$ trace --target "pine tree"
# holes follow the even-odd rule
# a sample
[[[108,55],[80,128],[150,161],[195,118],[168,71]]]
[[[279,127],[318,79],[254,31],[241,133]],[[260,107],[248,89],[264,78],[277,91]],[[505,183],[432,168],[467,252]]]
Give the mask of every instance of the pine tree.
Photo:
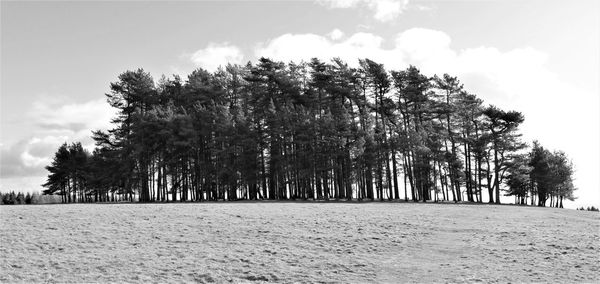
[[[507,165],[510,161],[512,157],[511,155],[518,150],[522,149],[525,145],[519,141],[520,134],[517,133],[517,127],[525,120],[521,113],[514,111],[505,112],[494,106],[488,106],[483,112],[489,123],[488,128],[491,133],[491,140],[493,152],[494,180],[492,191],[495,191],[495,203],[500,204],[500,185],[503,179],[507,169]],[[491,204],[494,198],[490,190],[489,201]]]

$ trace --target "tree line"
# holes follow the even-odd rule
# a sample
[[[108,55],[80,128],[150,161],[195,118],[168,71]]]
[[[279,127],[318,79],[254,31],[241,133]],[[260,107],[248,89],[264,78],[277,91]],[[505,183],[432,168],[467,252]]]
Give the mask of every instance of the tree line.
[[[522,113],[484,105],[482,100],[466,90],[457,78],[449,75],[427,77],[415,65],[399,71],[387,71],[383,65],[368,59],[359,59],[359,67],[353,68],[338,58],[326,63],[318,59],[299,63],[283,63],[261,57],[255,64],[229,65],[212,73],[199,69],[192,72],[185,80],[176,75],[168,78],[163,75],[158,81],[142,69],[123,72],[111,86],[106,100],[118,112],[109,131],[92,131],[96,147],[91,154],[80,143],[64,144],[58,149],[51,164],[46,167],[49,172],[44,194],[61,194],[63,202],[99,202],[123,200],[146,202],[161,201],[331,199],[480,202],[499,203],[501,195],[512,195],[519,204],[562,206],[563,198],[573,199],[572,165],[564,152],[550,152],[535,141],[529,152],[517,129],[524,120]]]
[[[14,205],[33,204],[37,204],[39,200],[39,195],[38,193],[34,193],[32,194],[28,192],[24,194],[21,192],[15,193],[14,191],[10,191],[12,192],[2,193],[0,191],[0,205]]]

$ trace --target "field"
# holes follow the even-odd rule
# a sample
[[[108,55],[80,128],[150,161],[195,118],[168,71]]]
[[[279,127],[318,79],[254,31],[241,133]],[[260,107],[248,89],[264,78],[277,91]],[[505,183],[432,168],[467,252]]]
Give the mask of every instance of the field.
[[[600,282],[600,213],[561,209],[520,207],[512,206],[393,203],[263,203],[116,204],[11,206],[0,206],[0,282],[326,282],[564,282]]]

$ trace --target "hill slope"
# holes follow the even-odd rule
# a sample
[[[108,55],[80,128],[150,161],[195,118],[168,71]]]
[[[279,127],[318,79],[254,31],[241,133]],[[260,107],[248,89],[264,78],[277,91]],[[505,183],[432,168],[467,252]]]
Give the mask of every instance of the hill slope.
[[[483,205],[453,205],[398,203],[265,203],[151,204],[114,204],[7,206],[0,207],[0,282],[24,281],[29,282],[100,282],[193,281],[202,282],[247,281],[422,282],[492,281],[511,282],[591,282],[600,280],[600,214],[562,209]]]

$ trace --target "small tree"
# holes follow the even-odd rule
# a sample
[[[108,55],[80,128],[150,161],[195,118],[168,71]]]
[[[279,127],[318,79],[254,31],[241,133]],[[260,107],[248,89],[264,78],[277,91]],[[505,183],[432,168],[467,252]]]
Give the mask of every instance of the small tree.
[[[526,204],[526,200],[530,186],[530,178],[529,176],[532,168],[528,166],[529,161],[527,155],[517,155],[513,161],[510,164],[507,170],[508,175],[505,181],[506,185],[508,185],[509,189],[506,195],[512,195],[516,197],[516,204]]]
[[[16,201],[17,202],[13,203],[19,205],[24,204],[26,203],[25,198],[25,197],[22,192],[19,192],[16,197]]]
[[[40,198],[39,193],[35,192],[31,195],[30,205],[31,204],[39,204],[40,202]]]
[[[5,195],[6,197],[4,204],[13,205],[16,203],[16,196],[13,190],[10,194],[7,194]]]

